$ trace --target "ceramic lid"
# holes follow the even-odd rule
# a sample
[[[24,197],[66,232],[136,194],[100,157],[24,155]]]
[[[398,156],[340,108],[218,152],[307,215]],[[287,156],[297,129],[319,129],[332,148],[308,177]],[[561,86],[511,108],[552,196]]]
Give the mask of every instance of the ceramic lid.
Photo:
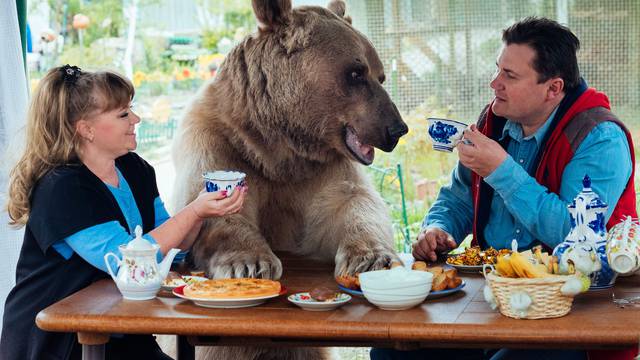
[[[126,249],[129,250],[151,250],[155,247],[147,240],[142,237],[142,229],[139,225],[134,229],[135,238],[127,244]]]
[[[591,180],[587,173],[582,180],[583,184],[583,188],[581,192],[577,194],[573,201],[567,206],[570,208],[576,208],[576,199],[581,197],[586,200],[587,205],[586,209],[597,208],[606,208],[607,204],[603,202],[600,198],[591,188]]]

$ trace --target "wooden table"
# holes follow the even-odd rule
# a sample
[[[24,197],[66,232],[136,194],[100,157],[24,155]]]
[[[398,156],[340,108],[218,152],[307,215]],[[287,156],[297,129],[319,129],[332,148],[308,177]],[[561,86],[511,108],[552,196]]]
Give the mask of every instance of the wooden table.
[[[640,339],[640,307],[619,308],[612,303],[612,290],[581,294],[575,300],[571,313],[561,318],[541,320],[517,320],[506,317],[493,310],[484,302],[482,292],[484,281],[480,274],[462,275],[467,284],[464,290],[444,298],[425,301],[421,306],[402,311],[383,311],[359,297],[337,310],[326,312],[307,312],[289,303],[283,295],[260,306],[241,309],[215,309],[199,307],[189,301],[161,294],[156,299],[145,301],[124,301],[112,280],[100,281],[45,309],[38,314],[36,322],[42,330],[64,332],[77,332],[86,359],[101,359],[110,333],[173,334],[187,336],[192,344],[226,345],[246,344],[272,346],[370,346],[403,348],[434,347],[501,348],[618,348],[636,346]],[[285,254],[279,254],[285,267],[281,281],[291,293],[307,291],[316,286],[334,286],[333,265],[299,259]],[[616,297],[640,295],[640,275],[618,279],[615,289]]]

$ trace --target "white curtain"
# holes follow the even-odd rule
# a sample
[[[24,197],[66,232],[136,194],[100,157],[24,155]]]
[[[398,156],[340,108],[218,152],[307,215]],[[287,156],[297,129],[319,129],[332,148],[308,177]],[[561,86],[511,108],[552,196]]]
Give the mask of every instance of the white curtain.
[[[14,230],[8,226],[8,216],[6,212],[6,197],[8,182],[8,174],[16,159],[19,152],[23,147],[23,134],[28,94],[17,14],[16,1],[2,0],[0,4],[0,55],[0,205],[0,255],[3,259],[0,263],[0,319],[3,315],[6,296],[15,283],[15,270],[23,235],[23,230]]]

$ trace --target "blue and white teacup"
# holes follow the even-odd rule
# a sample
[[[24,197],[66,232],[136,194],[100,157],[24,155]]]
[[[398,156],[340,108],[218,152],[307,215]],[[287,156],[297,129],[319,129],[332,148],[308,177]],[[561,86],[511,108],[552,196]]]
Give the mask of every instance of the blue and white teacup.
[[[227,171],[219,170],[217,171],[211,171],[203,173],[203,175],[205,186],[207,192],[227,191],[227,197],[231,196],[236,187],[245,185],[245,181],[246,173],[235,171]]]
[[[440,118],[428,118],[428,131],[433,143],[433,149],[439,151],[452,152],[453,148],[462,140],[464,130],[466,129],[467,125],[461,122],[453,120]]]

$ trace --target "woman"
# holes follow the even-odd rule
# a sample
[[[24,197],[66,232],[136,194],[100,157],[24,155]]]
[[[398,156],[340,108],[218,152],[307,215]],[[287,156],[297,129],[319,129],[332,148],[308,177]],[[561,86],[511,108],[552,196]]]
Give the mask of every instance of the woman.
[[[111,72],[84,72],[74,66],[65,65],[51,70],[43,79],[33,96],[28,117],[26,150],[11,174],[8,211],[14,225],[26,225],[23,245],[17,267],[17,283],[8,296],[5,306],[0,353],[1,359],[61,359],[80,358],[80,347],[74,334],[44,332],[35,325],[35,315],[49,305],[107,276],[103,256],[108,252],[117,252],[117,246],[130,242],[135,227],[140,224],[147,240],[158,244],[163,255],[171,248],[190,249],[204,219],[239,212],[246,194],[246,186],[227,198],[224,192],[204,193],[170,218],[159,196],[153,168],[131,150],[136,149],[135,126],[141,119],[129,108],[135,92],[130,82],[119,75]],[[107,345],[107,358],[168,359],[151,336],[126,335],[113,338]]]

